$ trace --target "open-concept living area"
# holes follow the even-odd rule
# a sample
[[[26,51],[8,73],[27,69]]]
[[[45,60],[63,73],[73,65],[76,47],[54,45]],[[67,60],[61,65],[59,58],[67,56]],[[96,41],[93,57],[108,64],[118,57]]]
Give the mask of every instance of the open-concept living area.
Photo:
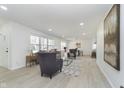
[[[124,4],[0,4],[0,88],[124,88],[124,47],[124,41],[123,43],[124,35]]]

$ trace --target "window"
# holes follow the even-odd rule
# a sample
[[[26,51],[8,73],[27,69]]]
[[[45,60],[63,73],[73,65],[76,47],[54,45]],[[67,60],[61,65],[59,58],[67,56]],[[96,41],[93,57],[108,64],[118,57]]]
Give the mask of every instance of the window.
[[[48,39],[48,50],[55,49],[55,41],[54,40]]]
[[[30,40],[31,48],[30,50],[34,53],[39,51],[40,50],[48,50],[55,49],[55,41],[53,40],[42,37],[34,36],[30,36]]]
[[[66,42],[61,41],[61,50],[65,49],[64,48],[64,47],[68,47],[66,45]]]
[[[39,50],[39,45],[40,41],[39,43],[39,37],[35,36],[31,36],[30,38],[31,50],[33,53],[40,51]]]
[[[39,50],[47,50],[47,38],[45,38],[41,37],[40,45],[41,49]]]

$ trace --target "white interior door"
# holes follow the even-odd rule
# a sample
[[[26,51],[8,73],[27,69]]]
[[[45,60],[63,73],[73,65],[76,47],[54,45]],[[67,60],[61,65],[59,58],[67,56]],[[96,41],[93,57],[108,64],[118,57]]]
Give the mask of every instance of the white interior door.
[[[4,35],[0,33],[0,66],[3,67],[8,68],[8,42],[7,35]]]

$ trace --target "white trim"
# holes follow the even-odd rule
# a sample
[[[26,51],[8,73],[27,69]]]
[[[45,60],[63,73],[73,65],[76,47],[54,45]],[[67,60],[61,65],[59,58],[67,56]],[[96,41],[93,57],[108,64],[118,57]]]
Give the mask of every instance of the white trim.
[[[21,65],[23,66],[18,66],[10,68],[10,70],[14,70],[25,67],[25,65]]]
[[[116,88],[113,84],[111,80],[110,80],[108,76],[100,65],[96,62],[96,63],[100,70],[103,74],[111,86],[112,88]]]

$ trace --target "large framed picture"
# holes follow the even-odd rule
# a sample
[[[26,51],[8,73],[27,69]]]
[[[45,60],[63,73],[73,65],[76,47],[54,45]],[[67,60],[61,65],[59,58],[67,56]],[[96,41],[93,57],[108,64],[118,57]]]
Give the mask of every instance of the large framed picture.
[[[120,70],[120,5],[118,4],[114,4],[106,17],[104,21],[104,58],[105,62],[106,62],[113,67],[118,70]]]

